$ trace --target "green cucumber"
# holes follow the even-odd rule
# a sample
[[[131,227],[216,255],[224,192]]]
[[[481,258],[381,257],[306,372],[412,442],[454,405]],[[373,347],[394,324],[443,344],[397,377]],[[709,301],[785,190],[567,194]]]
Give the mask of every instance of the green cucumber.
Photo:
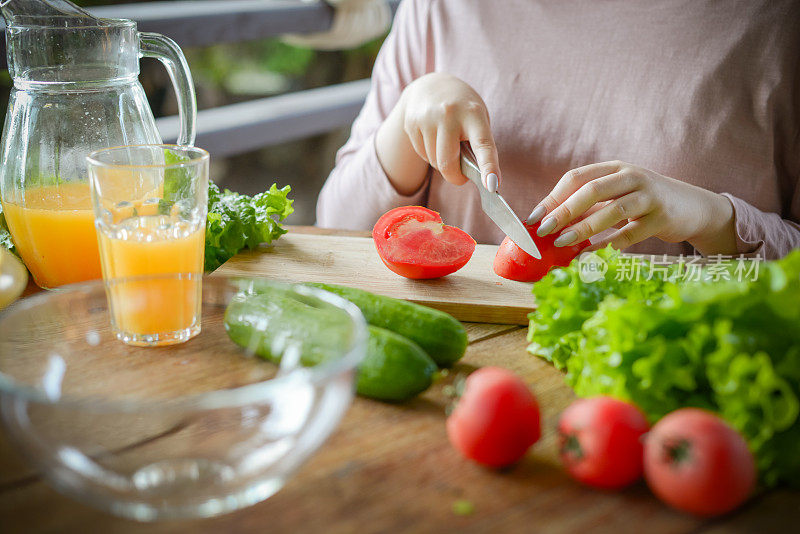
[[[231,340],[273,363],[279,363],[283,354],[292,346],[297,347],[301,366],[314,366],[343,354],[350,347],[352,327],[350,317],[336,307],[311,299],[305,302],[296,294],[289,295],[285,291],[272,287],[267,292],[253,293],[241,293],[232,298],[226,310],[224,318],[225,328]]]
[[[363,396],[388,401],[400,402],[409,399],[428,389],[432,383],[434,374],[437,370],[436,364],[425,351],[412,341],[394,332],[378,327],[370,325],[366,357],[359,367],[356,392]]]
[[[387,329],[403,336],[415,342],[441,367],[447,367],[455,363],[464,355],[468,342],[466,330],[460,322],[447,313],[407,301],[373,294],[364,290],[323,283],[308,283],[307,285],[323,289],[347,299],[358,307],[370,325]]]
[[[301,365],[312,366],[337,357],[350,345],[350,319],[339,309],[316,302],[306,303],[299,301],[296,295],[290,297],[274,287],[254,294],[242,294],[232,299],[225,313],[225,327],[232,341],[251,350],[261,357],[278,364],[289,346],[297,346]],[[359,368],[356,390],[360,395],[385,401],[404,401],[420,393],[430,386],[437,368],[435,362],[415,343],[393,332],[370,325],[366,355]]]

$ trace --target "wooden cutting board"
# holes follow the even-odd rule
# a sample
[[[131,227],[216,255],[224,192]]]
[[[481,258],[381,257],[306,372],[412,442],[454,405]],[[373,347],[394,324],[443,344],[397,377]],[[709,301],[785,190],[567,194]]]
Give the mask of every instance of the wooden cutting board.
[[[305,234],[291,230],[271,246],[239,254],[224,264],[217,272],[224,275],[259,276],[289,282],[325,282],[360,288],[375,293],[408,300],[445,311],[462,321],[505,324],[528,325],[527,315],[534,307],[531,284],[506,280],[493,273],[492,264],[498,246],[478,245],[469,263],[456,273],[435,280],[412,280],[401,277],[392,272],[383,264],[378,256],[371,238]]]

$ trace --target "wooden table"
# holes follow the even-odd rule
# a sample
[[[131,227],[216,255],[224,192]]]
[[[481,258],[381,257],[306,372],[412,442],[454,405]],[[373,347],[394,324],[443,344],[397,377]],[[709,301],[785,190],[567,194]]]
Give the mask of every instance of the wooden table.
[[[558,371],[526,352],[526,330],[514,325],[466,324],[471,342],[466,355],[448,376],[412,403],[393,405],[357,398],[337,431],[278,494],[263,503],[214,519],[142,524],[109,516],[56,493],[20,459],[0,433],[0,533],[24,532],[137,533],[321,532],[328,533],[407,532],[562,532],[659,533],[796,532],[800,523],[800,491],[778,490],[759,494],[737,513],[720,519],[701,520],[672,511],[655,499],[642,483],[620,493],[605,493],[584,488],[569,479],[558,466],[554,428],[558,414],[575,398]],[[523,376],[536,393],[543,413],[543,437],[517,466],[502,472],[487,470],[463,460],[449,445],[445,431],[445,408],[449,401],[443,390],[456,376],[486,365],[504,366]],[[467,516],[454,513],[454,503],[464,500],[472,504],[475,510]]]

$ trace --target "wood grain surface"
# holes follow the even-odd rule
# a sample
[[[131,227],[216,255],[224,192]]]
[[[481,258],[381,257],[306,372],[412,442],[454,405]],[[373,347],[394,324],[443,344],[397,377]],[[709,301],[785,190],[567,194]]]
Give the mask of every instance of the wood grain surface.
[[[321,236],[291,231],[271,246],[237,255],[216,272],[223,275],[251,276],[256,275],[289,282],[324,282],[347,285],[396,298],[402,298],[443,310],[464,321],[527,325],[527,314],[534,308],[530,284],[503,279],[494,273],[491,265],[498,247],[491,245],[478,245],[471,259],[464,268],[443,278],[431,280],[409,280],[393,273],[383,264],[378,256],[371,238],[351,236]]]
[[[539,532],[574,533],[696,533],[793,532],[800,519],[800,493],[783,490],[760,495],[737,513],[717,520],[701,520],[675,512],[658,502],[641,483],[621,493],[606,493],[584,488],[568,478],[558,466],[554,428],[559,413],[574,397],[560,373],[545,363],[525,353],[525,330],[514,327],[499,328],[495,325],[468,325],[472,342],[464,359],[448,376],[415,401],[398,406],[358,398],[333,436],[280,492],[268,500],[253,507],[212,519],[143,524],[109,516],[56,493],[36,474],[19,468],[20,460],[0,435],[0,471],[8,474],[0,484],[0,531],[7,533],[70,532],[137,533],[231,533],[240,532],[313,533]],[[500,473],[482,468],[460,458],[448,443],[445,431],[446,385],[462,375],[484,365],[500,365],[521,374],[536,393],[543,413],[543,437],[519,464]],[[475,510],[464,517],[453,512],[455,501],[468,500]]]
[[[113,517],[56,493],[22,458],[0,430],[0,533],[116,533],[147,534],[176,533],[449,533],[675,533],[686,534],[779,533],[796,532],[800,519],[800,492],[785,490],[761,492],[739,511],[714,520],[697,519],[671,510],[652,496],[642,482],[620,493],[597,492],[575,483],[559,467],[554,429],[559,413],[575,398],[559,371],[526,353],[526,329],[512,325],[490,324],[466,324],[470,345],[464,358],[442,379],[415,401],[397,405],[357,398],[334,434],[277,495],[260,504],[216,518],[144,524]],[[451,401],[445,387],[478,367],[489,365],[505,366],[523,377],[537,396],[542,412],[542,438],[517,466],[501,471],[486,470],[461,458],[448,443],[445,430],[446,408]],[[475,509],[466,516],[454,512],[456,501],[468,501]],[[138,446],[156,448],[162,443],[157,436]]]

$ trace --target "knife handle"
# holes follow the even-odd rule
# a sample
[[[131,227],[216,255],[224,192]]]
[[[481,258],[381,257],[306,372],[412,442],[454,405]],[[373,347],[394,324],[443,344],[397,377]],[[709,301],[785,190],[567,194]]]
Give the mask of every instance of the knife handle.
[[[461,142],[460,161],[462,174],[479,187],[484,187],[480,170],[473,152],[468,142]]]

